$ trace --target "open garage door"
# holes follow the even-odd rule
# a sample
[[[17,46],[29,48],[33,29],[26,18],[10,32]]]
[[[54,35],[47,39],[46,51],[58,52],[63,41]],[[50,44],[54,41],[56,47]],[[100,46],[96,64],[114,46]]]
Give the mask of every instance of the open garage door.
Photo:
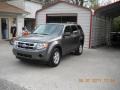
[[[48,14],[46,18],[46,23],[64,23],[71,22],[74,23],[72,22],[77,23],[77,14]]]

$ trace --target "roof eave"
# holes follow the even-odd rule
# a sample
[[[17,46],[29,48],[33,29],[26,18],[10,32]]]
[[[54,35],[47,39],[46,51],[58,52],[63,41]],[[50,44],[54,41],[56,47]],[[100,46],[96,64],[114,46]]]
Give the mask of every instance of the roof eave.
[[[59,3],[65,3],[76,7],[85,9],[91,12],[93,12],[88,8],[84,7],[72,4],[68,2],[64,1],[58,1],[56,2],[55,2],[46,6],[41,9],[36,11],[36,15],[39,11],[40,12],[46,9],[55,5]]]

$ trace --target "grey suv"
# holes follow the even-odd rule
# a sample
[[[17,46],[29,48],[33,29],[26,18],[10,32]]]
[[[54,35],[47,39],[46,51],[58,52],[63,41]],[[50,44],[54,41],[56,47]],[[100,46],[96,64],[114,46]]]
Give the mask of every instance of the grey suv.
[[[47,62],[48,64],[49,65],[54,67],[58,65],[59,65],[60,61],[62,56],[71,52],[72,52],[76,55],[81,55],[83,51],[84,39],[84,34],[80,25],[72,24],[41,24],[33,33],[25,37],[21,37],[17,39],[14,43],[13,50],[14,55],[21,60],[23,59],[32,60],[42,60]]]

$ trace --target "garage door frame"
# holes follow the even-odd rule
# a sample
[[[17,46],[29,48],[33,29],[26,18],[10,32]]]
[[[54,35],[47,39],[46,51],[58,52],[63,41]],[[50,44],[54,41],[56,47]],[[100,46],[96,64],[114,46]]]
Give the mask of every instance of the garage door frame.
[[[76,22],[73,22],[77,24],[78,22],[78,14],[76,13],[53,13],[55,14],[51,13],[53,14],[46,14],[46,23],[48,23],[48,16],[62,16],[60,17],[69,16],[67,17],[71,16],[75,16],[76,17],[76,21],[75,19]],[[62,23],[62,22],[61,21],[61,23]]]

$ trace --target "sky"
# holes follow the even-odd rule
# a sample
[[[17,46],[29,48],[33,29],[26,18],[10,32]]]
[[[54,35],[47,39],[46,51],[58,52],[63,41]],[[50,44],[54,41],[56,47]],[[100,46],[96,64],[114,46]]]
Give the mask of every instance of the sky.
[[[99,0],[101,4],[101,5],[105,5],[111,3],[118,1],[120,1],[120,0]]]

